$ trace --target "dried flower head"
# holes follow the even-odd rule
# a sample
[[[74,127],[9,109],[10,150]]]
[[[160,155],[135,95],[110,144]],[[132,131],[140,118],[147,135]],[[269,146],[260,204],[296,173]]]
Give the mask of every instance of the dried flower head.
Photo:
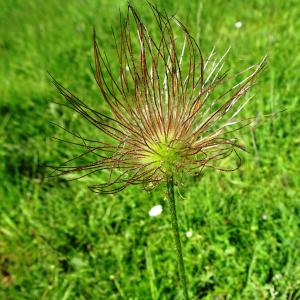
[[[129,3],[126,17],[121,20],[120,39],[113,34],[115,45],[115,55],[119,69],[117,73],[108,60],[105,52],[99,49],[94,35],[95,78],[103,98],[112,112],[109,116],[92,109],[53,79],[55,85],[68,102],[68,106],[74,110],[99,129],[108,138],[104,139],[99,135],[92,140],[73,133],[75,137],[84,141],[76,143],[86,149],[81,155],[54,168],[56,176],[72,172],[85,171],[84,176],[101,170],[108,176],[107,181],[90,187],[95,191],[106,193],[118,192],[133,184],[142,184],[145,188],[150,189],[165,181],[167,176],[181,172],[193,175],[198,174],[205,166],[225,170],[216,163],[244,148],[229,134],[250,123],[251,119],[237,120],[236,117],[249,99],[240,104],[240,100],[255,82],[256,75],[262,70],[265,60],[244,70],[233,76],[227,76],[227,72],[222,71],[224,58],[228,51],[219,60],[214,59],[215,53],[211,52],[207,59],[204,59],[199,46],[184,25],[173,16],[169,17],[150,4],[158,29],[155,34],[151,34],[134,9]],[[97,160],[83,165],[73,164],[78,159],[91,154],[97,154]],[[230,81],[235,83],[232,87],[227,88]],[[236,78],[245,77],[237,84]]]

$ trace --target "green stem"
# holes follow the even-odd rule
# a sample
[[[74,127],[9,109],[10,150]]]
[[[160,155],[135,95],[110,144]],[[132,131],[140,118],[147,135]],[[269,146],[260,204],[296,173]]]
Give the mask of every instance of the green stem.
[[[184,299],[187,300],[189,299],[188,295],[186,278],[185,271],[184,263],[183,259],[182,250],[179,232],[177,217],[176,212],[176,206],[174,192],[174,181],[173,176],[168,176],[167,180],[168,199],[171,218],[173,235],[174,235],[175,245],[177,256],[177,258],[179,274],[184,293]]]

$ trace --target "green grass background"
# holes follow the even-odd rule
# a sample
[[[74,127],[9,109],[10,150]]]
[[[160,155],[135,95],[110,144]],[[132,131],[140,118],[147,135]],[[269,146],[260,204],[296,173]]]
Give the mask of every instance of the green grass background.
[[[101,45],[114,63],[110,28],[119,28],[118,13],[126,11],[127,2],[114,0],[25,0],[1,0],[0,5],[0,300],[43,299],[63,300],[75,299],[181,299],[167,205],[163,186],[152,193],[142,192],[139,187],[132,187],[117,195],[100,196],[87,190],[87,185],[98,180],[94,177],[79,181],[70,182],[63,178],[44,180],[48,171],[38,166],[43,163],[58,164],[75,155],[77,151],[74,147],[53,141],[52,136],[68,138],[65,132],[51,125],[48,120],[84,134],[88,132],[96,135],[97,131],[77,116],[50,101],[63,101],[49,80],[48,71],[90,105],[99,110],[104,107],[90,68],[92,61],[92,29],[95,24]],[[197,39],[206,55],[214,45],[220,54],[231,44],[232,50],[227,63],[235,68],[256,62],[265,54],[269,55],[268,65],[255,88],[256,97],[250,106],[245,109],[245,115],[260,115],[287,109],[275,118],[265,120],[251,130],[244,130],[242,139],[251,153],[243,156],[244,165],[235,173],[204,172],[200,180],[191,180],[177,192],[179,218],[191,299],[300,299],[300,214],[299,183],[300,105],[299,99],[300,41],[300,7],[298,1],[197,1],[161,0],[153,2],[171,14],[175,13]],[[145,1],[133,1],[144,20],[152,26],[154,19]],[[157,204],[163,205],[163,213],[154,219],[148,216],[149,209]],[[239,30],[234,25],[236,21],[242,21],[243,25]],[[184,235],[188,230],[194,231],[190,239]]]

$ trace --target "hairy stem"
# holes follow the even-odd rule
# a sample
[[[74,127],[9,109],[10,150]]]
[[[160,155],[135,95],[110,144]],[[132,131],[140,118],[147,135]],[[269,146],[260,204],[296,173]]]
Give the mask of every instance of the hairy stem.
[[[174,237],[176,251],[177,255],[178,269],[181,282],[183,289],[184,295],[184,299],[187,300],[189,299],[188,295],[186,278],[185,271],[184,263],[183,259],[182,250],[179,232],[177,217],[176,212],[176,207],[174,191],[174,181],[173,176],[168,176],[167,180],[168,200],[171,218],[173,235]]]

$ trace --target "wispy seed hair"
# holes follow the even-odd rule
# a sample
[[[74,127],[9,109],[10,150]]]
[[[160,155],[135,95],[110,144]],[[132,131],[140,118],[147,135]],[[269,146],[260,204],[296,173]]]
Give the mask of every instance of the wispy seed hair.
[[[99,130],[99,136],[92,140],[70,132],[79,142],[70,142],[83,148],[83,153],[57,166],[53,166],[53,176],[84,172],[78,178],[94,173],[102,172],[108,176],[104,182],[91,186],[92,190],[102,193],[113,193],[118,192],[133,184],[142,184],[145,189],[151,189],[164,182],[169,173],[178,171],[196,175],[206,166],[224,171],[232,171],[240,166],[238,151],[244,149],[231,134],[252,122],[253,118],[238,120],[237,116],[251,98],[241,102],[250,88],[255,84],[257,76],[265,65],[265,57],[261,62],[231,76],[223,70],[225,57],[229,50],[218,60],[214,50],[204,59],[201,49],[186,27],[174,16],[169,17],[166,13],[162,13],[154,5],[148,4],[155,19],[159,34],[151,34],[134,8],[129,3],[126,17],[120,16],[120,35],[112,34],[118,68],[113,68],[105,52],[98,47],[95,29],[93,38],[94,58],[94,76],[102,96],[110,110],[110,115],[96,111],[79,99],[52,77],[54,84],[67,101],[66,105],[84,118]],[[224,169],[216,163],[232,154],[237,155],[238,162],[234,169]],[[75,163],[80,159],[95,153],[98,159],[86,164]],[[245,77],[230,88],[223,89],[229,82],[236,82],[237,77]],[[103,134],[108,137],[103,140]]]

